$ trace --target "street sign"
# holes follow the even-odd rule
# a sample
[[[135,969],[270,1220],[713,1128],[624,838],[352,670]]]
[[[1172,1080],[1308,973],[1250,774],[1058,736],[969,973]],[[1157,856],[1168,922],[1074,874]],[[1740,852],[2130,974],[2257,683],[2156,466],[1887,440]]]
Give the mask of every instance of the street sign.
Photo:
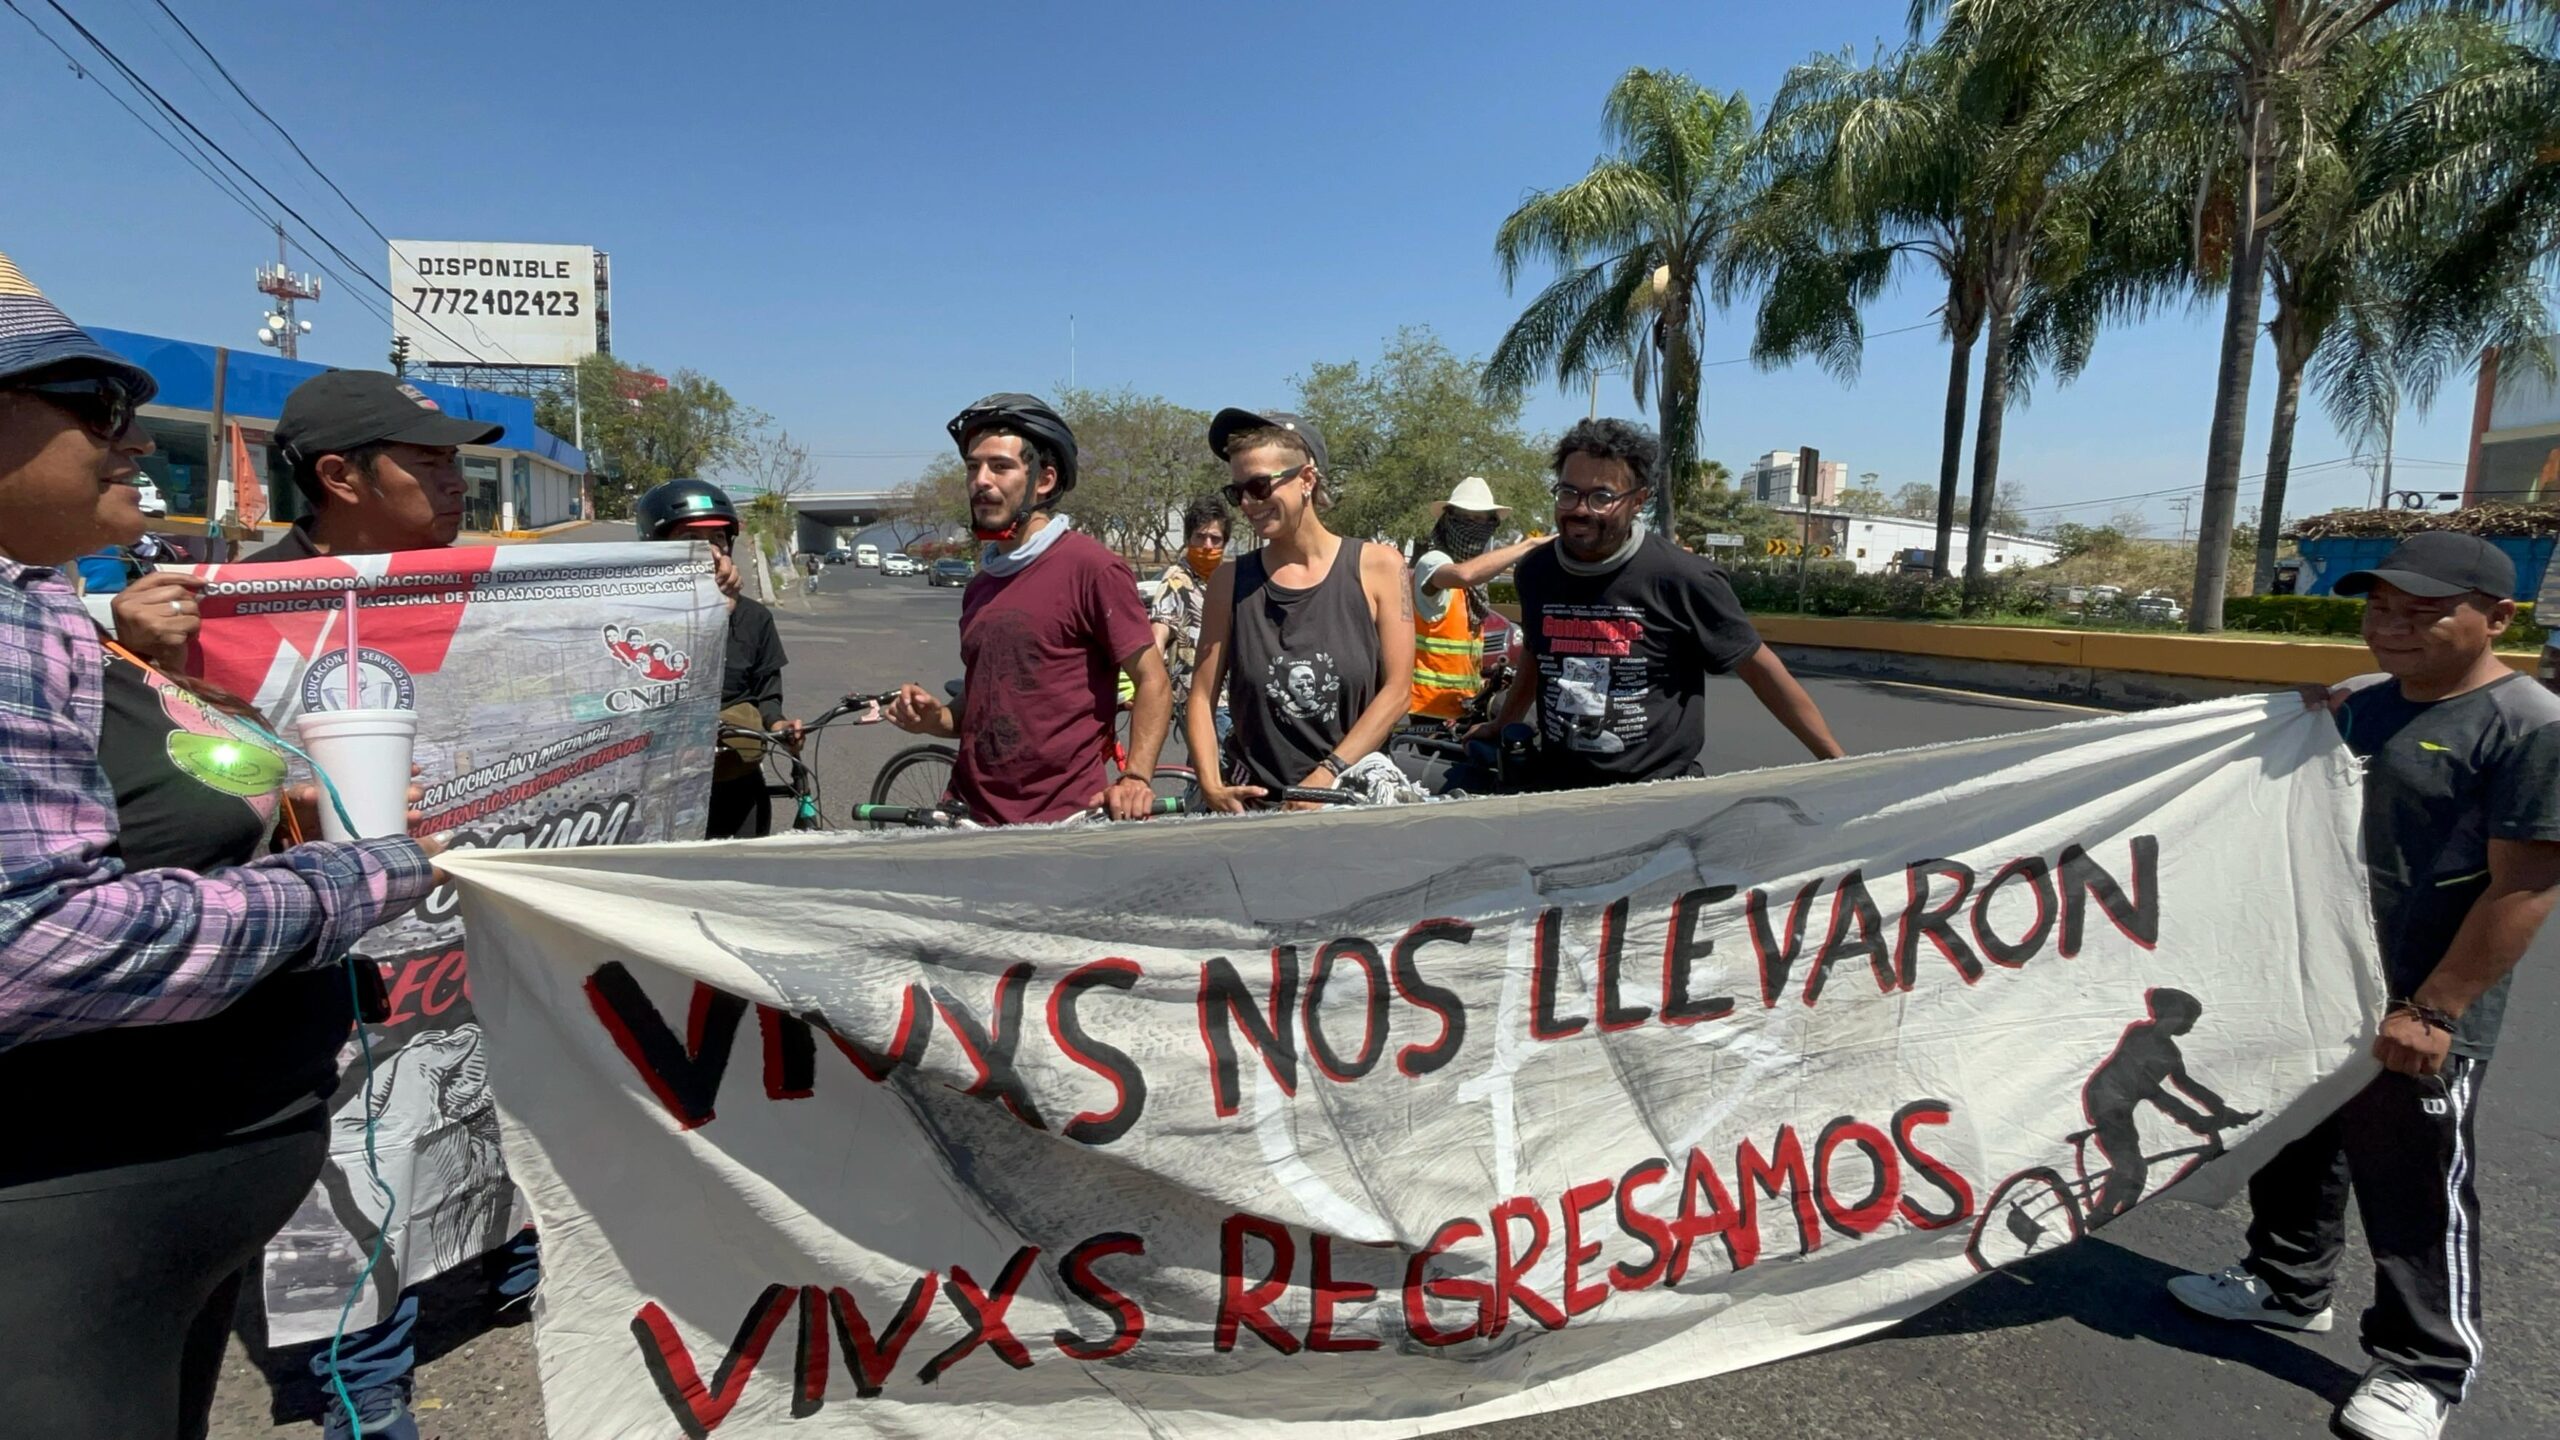
[[[1819,494],[1819,477],[1820,451],[1814,447],[1800,447],[1797,470],[1798,487],[1800,496],[1809,500]]]
[[[1744,542],[1744,537],[1737,534],[1716,533],[1702,537],[1702,543],[1709,548],[1740,548]]]

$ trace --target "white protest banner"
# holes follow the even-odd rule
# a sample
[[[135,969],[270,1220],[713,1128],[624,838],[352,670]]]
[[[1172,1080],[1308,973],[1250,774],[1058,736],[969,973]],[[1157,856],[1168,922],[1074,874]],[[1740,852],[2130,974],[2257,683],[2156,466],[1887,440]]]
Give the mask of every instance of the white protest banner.
[[[345,595],[356,594],[357,693],[370,705],[416,710],[425,831],[453,833],[456,847],[538,848],[698,837],[703,827],[727,613],[698,547],[623,545],[459,548],[273,564],[204,566],[198,674],[253,701],[289,740],[300,712],[348,705]],[[371,1028],[375,1143],[382,1175],[399,1199],[370,1292],[349,1323],[360,1327],[385,1316],[401,1288],[489,1250],[516,1230],[455,897],[442,889],[411,914],[364,937],[357,952],[381,968],[390,1018]],[[263,1275],[271,1343],[327,1338],[384,1222],[384,1206],[365,1174],[366,1067],[353,1043],[343,1052],[330,1168],[267,1251]]]
[[[2117,718],[1940,748],[1643,788],[1378,810],[950,835],[853,836],[458,857],[510,1161],[546,1236],[537,1340],[552,1440],[659,1435],[1407,1435],[1561,1407],[1768,1361],[1892,1325],[1995,1266],[2052,1248],[2169,1187],[2213,1199],[2362,1079],[2383,992],[2356,848],[2360,781],[2330,721],[2288,694]]]

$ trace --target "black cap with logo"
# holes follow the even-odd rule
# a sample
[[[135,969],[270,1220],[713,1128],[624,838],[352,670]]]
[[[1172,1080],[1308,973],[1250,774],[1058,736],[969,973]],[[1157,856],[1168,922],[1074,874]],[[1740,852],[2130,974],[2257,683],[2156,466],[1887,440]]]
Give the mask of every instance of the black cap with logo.
[[[2379,566],[2340,577],[2332,592],[2346,597],[2366,594],[2377,584],[2385,584],[2419,597],[2442,598],[2476,591],[2500,600],[2514,598],[2517,580],[2514,562],[2503,550],[2481,537],[2450,531],[2427,531],[2410,536],[2386,556]]]
[[[296,466],[326,454],[342,453],[368,444],[401,443],[433,447],[491,444],[504,434],[505,425],[449,416],[417,386],[389,373],[357,370],[333,370],[308,379],[288,396],[273,435],[274,442]]]
[[[1238,434],[1260,429],[1278,429],[1292,432],[1304,441],[1317,468],[1329,472],[1329,462],[1323,437],[1314,423],[1293,413],[1281,411],[1254,412],[1230,406],[1218,412],[1213,419],[1208,436],[1211,449],[1221,459],[1226,458],[1230,442]]]

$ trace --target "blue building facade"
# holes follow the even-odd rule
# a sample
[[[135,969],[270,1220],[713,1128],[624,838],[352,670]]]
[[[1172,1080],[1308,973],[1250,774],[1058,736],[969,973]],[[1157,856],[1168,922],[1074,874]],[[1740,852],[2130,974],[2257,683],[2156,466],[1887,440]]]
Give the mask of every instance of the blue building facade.
[[[141,416],[158,449],[142,462],[168,502],[171,516],[210,522],[232,508],[228,429],[237,424],[247,444],[250,465],[264,491],[270,525],[290,523],[306,509],[280,458],[270,456],[271,434],[287,396],[304,381],[331,368],[256,351],[239,351],[139,333],[92,328],[99,341],[147,370],[157,379],[160,391]],[[466,531],[527,531],[582,518],[589,513],[585,490],[586,456],[535,423],[533,402],[523,396],[412,381],[449,414],[501,424],[506,430],[492,445],[463,447]]]

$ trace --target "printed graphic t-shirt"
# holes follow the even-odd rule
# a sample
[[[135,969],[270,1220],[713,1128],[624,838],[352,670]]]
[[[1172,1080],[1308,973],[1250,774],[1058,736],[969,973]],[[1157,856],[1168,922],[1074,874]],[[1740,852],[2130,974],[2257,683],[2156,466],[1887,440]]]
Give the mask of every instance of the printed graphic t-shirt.
[[[1540,775],[1544,788],[1577,788],[1697,774],[1704,738],[1703,680],[1730,670],[1758,650],[1762,642],[1717,567],[1648,534],[1635,555],[1612,572],[1594,576],[1572,575],[1560,562],[1554,546],[1537,549],[1517,569],[1525,638],[1538,686],[1541,738]]]
[[[338,1080],[337,1054],[353,1023],[347,976],[335,967],[270,975],[221,1011],[200,1020],[118,1028],[34,1043],[0,1055],[0,1093],[47,1098],[26,1108],[0,1164],[0,1180],[13,1182],[184,1154],[269,1127],[324,1105]],[[164,868],[203,871],[246,863],[257,854],[276,817],[285,756],[255,732],[124,659],[111,659],[105,674],[98,758],[115,796],[119,830],[116,852],[128,872]]]
[[[981,570],[963,594],[961,625],[965,680],[953,793],[980,823],[1011,824],[1054,821],[1075,814],[1102,788],[1116,710],[1119,662],[1154,642],[1148,614],[1129,567],[1093,538],[1072,531],[1062,534],[1023,570],[1007,576]]]
[[[2443,701],[2408,700],[2395,679],[2360,680],[2336,716],[2351,751],[2365,758],[2365,842],[2377,932],[2392,998],[2408,998],[2442,960],[2463,920],[2487,887],[2489,840],[2560,841],[2560,698],[2520,673]],[[2457,1024],[2453,1052],[2485,1059],[2495,1045],[2513,973],[2473,1002]]]

